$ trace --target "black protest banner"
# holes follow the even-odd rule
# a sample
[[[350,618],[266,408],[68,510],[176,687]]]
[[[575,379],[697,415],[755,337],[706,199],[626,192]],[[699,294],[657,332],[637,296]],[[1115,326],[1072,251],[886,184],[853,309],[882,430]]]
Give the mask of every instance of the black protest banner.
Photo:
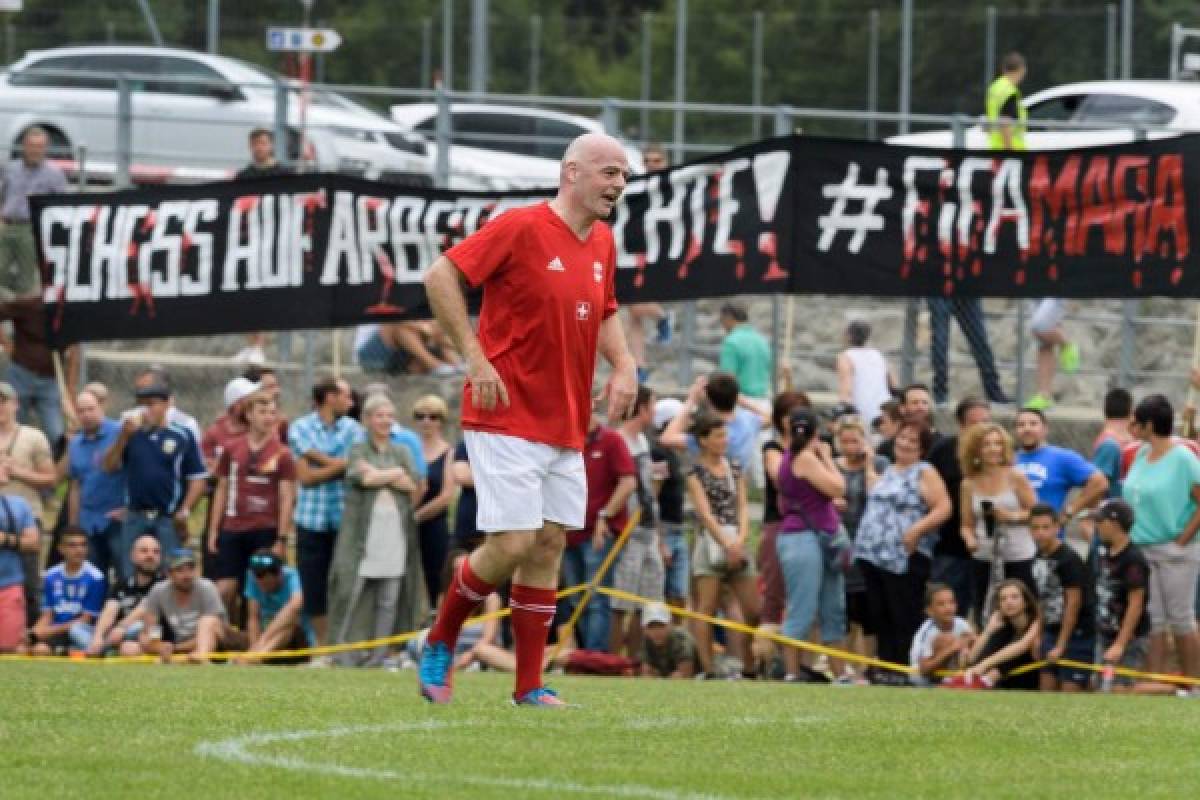
[[[1066,152],[994,155],[805,137],[786,137],[757,143],[657,174],[633,178],[610,222],[617,248],[617,293],[622,302],[679,300],[738,294],[779,292],[887,296],[1200,296],[1200,267],[1190,249],[1189,232],[1197,223],[1186,194],[1197,187],[1197,138],[1186,137]],[[47,284],[44,297],[52,340],[58,347],[77,341],[343,326],[372,321],[429,316],[420,279],[437,254],[506,209],[543,200],[549,192],[487,194],[406,188],[330,175],[301,175],[242,182],[34,198],[35,228]]]

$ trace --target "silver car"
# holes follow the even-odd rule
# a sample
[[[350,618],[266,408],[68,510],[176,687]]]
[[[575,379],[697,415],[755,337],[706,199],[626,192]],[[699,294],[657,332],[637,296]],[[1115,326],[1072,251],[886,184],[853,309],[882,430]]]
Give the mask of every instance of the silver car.
[[[37,124],[49,131],[52,157],[71,159],[77,145],[87,145],[89,173],[110,171],[117,160],[118,74],[129,75],[132,109],[132,161],[135,172],[185,180],[221,177],[248,163],[247,134],[256,127],[274,128],[278,81],[286,81],[288,145],[293,157],[307,161],[316,169],[385,180],[429,184],[433,165],[425,139],[405,130],[382,115],[342,95],[325,91],[303,91],[297,83],[240,60],[179,49],[135,46],[82,46],[30,52],[0,75],[0,133],[14,148],[25,130]],[[300,147],[302,125],[304,148]]]

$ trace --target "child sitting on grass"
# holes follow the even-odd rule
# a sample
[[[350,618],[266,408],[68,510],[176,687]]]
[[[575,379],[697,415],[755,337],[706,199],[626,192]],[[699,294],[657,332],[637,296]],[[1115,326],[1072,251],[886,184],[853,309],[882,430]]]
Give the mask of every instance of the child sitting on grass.
[[[983,631],[971,649],[969,656],[970,665],[961,676],[947,679],[942,685],[961,688],[1039,689],[1039,679],[1036,671],[1025,671],[1018,675],[1011,674],[1018,668],[1034,663],[1033,654],[1041,633],[1040,612],[1035,598],[1029,588],[1020,580],[1009,579],[997,584],[997,610],[992,613]]]
[[[938,670],[954,670],[963,667],[975,638],[974,632],[966,620],[958,616],[955,596],[950,586],[940,583],[932,583],[927,586],[925,596],[925,607],[927,618],[914,636],[910,652],[910,664],[915,671],[911,676],[911,680],[915,685],[928,686]]]

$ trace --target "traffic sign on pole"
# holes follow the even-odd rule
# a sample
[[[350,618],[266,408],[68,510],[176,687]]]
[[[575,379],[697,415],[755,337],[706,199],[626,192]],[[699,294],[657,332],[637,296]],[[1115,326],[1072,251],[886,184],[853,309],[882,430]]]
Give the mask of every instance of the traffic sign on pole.
[[[324,29],[277,27],[268,27],[266,33],[266,46],[269,51],[306,52],[332,52],[341,44],[342,39],[335,29]]]

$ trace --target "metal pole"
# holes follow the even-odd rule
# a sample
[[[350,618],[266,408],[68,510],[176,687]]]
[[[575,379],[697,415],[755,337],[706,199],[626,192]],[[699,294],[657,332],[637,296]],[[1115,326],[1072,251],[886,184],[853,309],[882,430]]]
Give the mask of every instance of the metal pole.
[[[442,22],[442,67],[441,86],[448,90],[453,87],[453,44],[454,0],[442,0],[443,15]]]
[[[652,36],[653,12],[643,12],[641,16],[642,39],[641,66],[641,88],[640,99],[643,104],[648,104],[651,100]],[[640,110],[639,133],[640,138],[643,142],[647,142],[651,139],[650,126],[650,112],[648,106],[644,105]]]
[[[430,87],[432,80],[432,20],[428,17],[421,19],[421,45],[420,78],[419,84],[422,89]]]
[[[1107,80],[1115,80],[1117,73],[1116,61],[1117,55],[1118,17],[1117,6],[1113,3],[1107,3],[1106,8],[1106,37],[1105,60],[1105,75]]]
[[[985,77],[984,84],[985,90],[991,83],[996,75],[997,12],[995,6],[989,4],[985,11],[986,26],[985,41]]]
[[[452,121],[450,111],[450,101],[444,85],[439,85],[435,88],[437,107],[437,116],[435,132],[436,143],[435,177],[438,187],[447,188],[449,183],[450,161],[449,152]]]
[[[1134,352],[1136,340],[1135,318],[1138,310],[1138,299],[1124,299],[1121,305],[1121,330],[1118,375],[1119,386],[1127,388],[1132,387],[1132,378],[1134,363]]]
[[[284,78],[275,78],[275,101],[273,129],[274,133],[274,152],[276,161],[282,164],[291,164],[291,158],[288,145],[288,88]]]
[[[220,0],[208,0],[207,33],[207,51],[211,54],[218,54],[219,34]]]
[[[911,111],[912,53],[913,23],[913,0],[903,0],[901,27],[901,46],[898,111],[902,116],[899,122],[899,133],[904,134],[909,133],[909,121],[907,116]]]
[[[305,330],[303,335],[304,343],[304,365],[303,386],[310,387],[315,384],[315,332],[312,330]]]
[[[1017,309],[1015,339],[1016,337],[1016,375],[1014,400],[1018,408],[1022,408],[1026,397],[1025,372],[1025,362],[1027,346],[1027,303],[1022,299],[1016,299]]]
[[[1122,0],[1121,43],[1122,71],[1121,77],[1125,80],[1131,80],[1133,76],[1133,26],[1134,22],[1133,11],[1133,0]]]
[[[868,65],[866,106],[868,111],[872,113],[878,112],[879,74],[880,34],[880,15],[878,9],[873,9],[869,12],[868,23]],[[878,121],[871,117],[866,124],[866,134],[868,139],[875,140],[878,136]]]
[[[763,105],[764,16],[763,11],[755,11],[753,17],[752,46],[752,105],[759,107]],[[755,113],[752,117],[752,137],[755,141],[761,138],[762,120],[759,114]],[[773,304],[773,313],[778,312]]]
[[[10,19],[5,21],[4,33],[5,63],[10,65],[15,59],[15,28]],[[108,25],[112,25],[111,21]]]
[[[488,0],[472,0],[470,68],[470,88],[472,92],[481,94],[487,92],[488,76]]]
[[[619,130],[619,112],[617,99],[613,97],[606,97],[602,99],[601,123],[605,131],[611,135],[617,134]]]
[[[780,358],[785,353],[790,355],[791,347],[785,347],[783,342],[784,326],[781,297],[788,292],[785,285],[784,292],[774,292],[771,297],[771,345],[773,354],[772,389],[773,394],[779,392],[780,380],[783,369],[791,367]],[[774,119],[774,135],[778,137],[787,135],[792,130],[791,118],[786,107],[782,106],[776,108]],[[789,307],[789,313],[793,308]]]
[[[1173,23],[1171,28],[1170,47],[1169,79],[1173,81],[1178,80],[1179,74],[1179,57],[1183,38],[1182,33],[1182,26],[1178,23]]]
[[[106,30],[106,41],[111,44],[116,42],[116,28],[115,23],[111,21],[107,21],[105,24]]]
[[[154,15],[148,4],[148,0],[138,0],[138,4],[148,28],[153,42],[156,46],[160,47],[164,46],[164,41],[158,26]]]
[[[118,188],[128,188],[131,184],[130,173],[132,158],[132,97],[129,79],[123,74],[118,76],[117,83],[118,92],[117,113],[116,184]]]
[[[532,14],[530,20],[530,54],[529,77],[530,84],[529,93],[533,95],[539,94],[540,82],[542,23],[542,17],[538,14]]]
[[[675,101],[677,105],[674,111],[673,130],[673,159],[676,164],[684,162],[685,119],[682,104],[686,102],[686,53],[688,10],[688,0],[677,0],[675,58]],[[690,374],[690,363],[688,369]]]

